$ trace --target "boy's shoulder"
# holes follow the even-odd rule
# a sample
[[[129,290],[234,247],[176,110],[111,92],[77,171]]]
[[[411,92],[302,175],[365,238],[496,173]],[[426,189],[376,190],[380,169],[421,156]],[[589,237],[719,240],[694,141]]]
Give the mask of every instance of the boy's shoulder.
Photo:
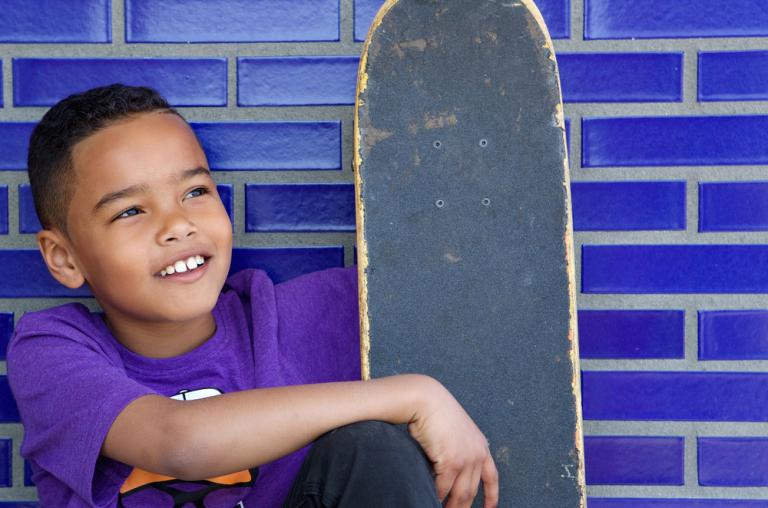
[[[94,313],[81,303],[69,303],[41,310],[26,312],[19,320],[14,329],[13,335],[9,345],[9,349],[20,340],[43,334],[53,334],[77,340],[84,338],[101,336],[106,327],[98,313]]]
[[[278,299],[280,302],[286,299],[313,300],[329,298],[340,293],[346,294],[351,293],[357,294],[357,274],[355,266],[345,268],[330,268],[301,275],[276,284],[273,283],[267,272],[259,269],[244,269],[230,276],[227,280],[221,294],[232,291],[242,298],[252,299],[261,296]]]

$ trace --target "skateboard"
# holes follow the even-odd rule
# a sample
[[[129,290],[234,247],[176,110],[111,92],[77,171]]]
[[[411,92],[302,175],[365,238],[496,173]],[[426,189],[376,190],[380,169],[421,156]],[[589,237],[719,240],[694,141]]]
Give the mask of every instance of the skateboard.
[[[585,506],[585,495],[569,179],[561,92],[552,43],[540,13],[530,0],[387,0],[372,23],[360,61],[355,111],[354,154],[357,219],[357,253],[360,291],[362,370],[366,378],[411,372],[426,373],[441,381],[456,397],[487,436],[500,476],[500,506],[523,508],[573,508]]]

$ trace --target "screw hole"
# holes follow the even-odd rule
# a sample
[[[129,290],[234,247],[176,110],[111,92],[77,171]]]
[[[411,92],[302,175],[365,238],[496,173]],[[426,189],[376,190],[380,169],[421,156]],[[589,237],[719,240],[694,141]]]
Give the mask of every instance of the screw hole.
[[[481,200],[481,203],[485,206],[490,206],[491,202],[491,200],[490,199],[486,197]]]
[[[435,203],[436,207],[441,208],[442,208],[446,205],[445,204],[444,200],[441,199],[437,199]]]
[[[479,145],[482,147],[486,147],[488,144],[488,143],[487,139],[482,139],[479,141]]]
[[[443,143],[439,140],[435,140],[433,143],[433,147],[437,149],[441,148],[442,144]]]

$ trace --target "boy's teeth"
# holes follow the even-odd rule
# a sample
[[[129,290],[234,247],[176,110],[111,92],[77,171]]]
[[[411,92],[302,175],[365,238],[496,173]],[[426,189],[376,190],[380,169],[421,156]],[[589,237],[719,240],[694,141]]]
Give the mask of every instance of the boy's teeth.
[[[175,273],[181,273],[192,270],[205,263],[205,258],[199,254],[194,256],[191,256],[184,260],[180,260],[168,266],[160,272],[161,276],[171,275]]]
[[[190,256],[186,261],[186,265],[189,270],[194,270],[198,265],[196,256]]]

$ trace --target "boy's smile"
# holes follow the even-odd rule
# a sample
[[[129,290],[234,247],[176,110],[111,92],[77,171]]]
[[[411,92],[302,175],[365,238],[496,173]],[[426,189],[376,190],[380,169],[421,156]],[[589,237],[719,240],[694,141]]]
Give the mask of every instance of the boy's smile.
[[[216,331],[211,312],[228,273],[231,254],[231,222],[219,198],[204,155],[191,129],[183,119],[167,111],[134,115],[110,125],[75,145],[72,153],[75,181],[67,216],[67,233],[61,236],[73,268],[81,277],[68,285],[85,280],[104,310],[107,322],[117,338],[135,352],[152,357],[174,356],[196,347]]]

